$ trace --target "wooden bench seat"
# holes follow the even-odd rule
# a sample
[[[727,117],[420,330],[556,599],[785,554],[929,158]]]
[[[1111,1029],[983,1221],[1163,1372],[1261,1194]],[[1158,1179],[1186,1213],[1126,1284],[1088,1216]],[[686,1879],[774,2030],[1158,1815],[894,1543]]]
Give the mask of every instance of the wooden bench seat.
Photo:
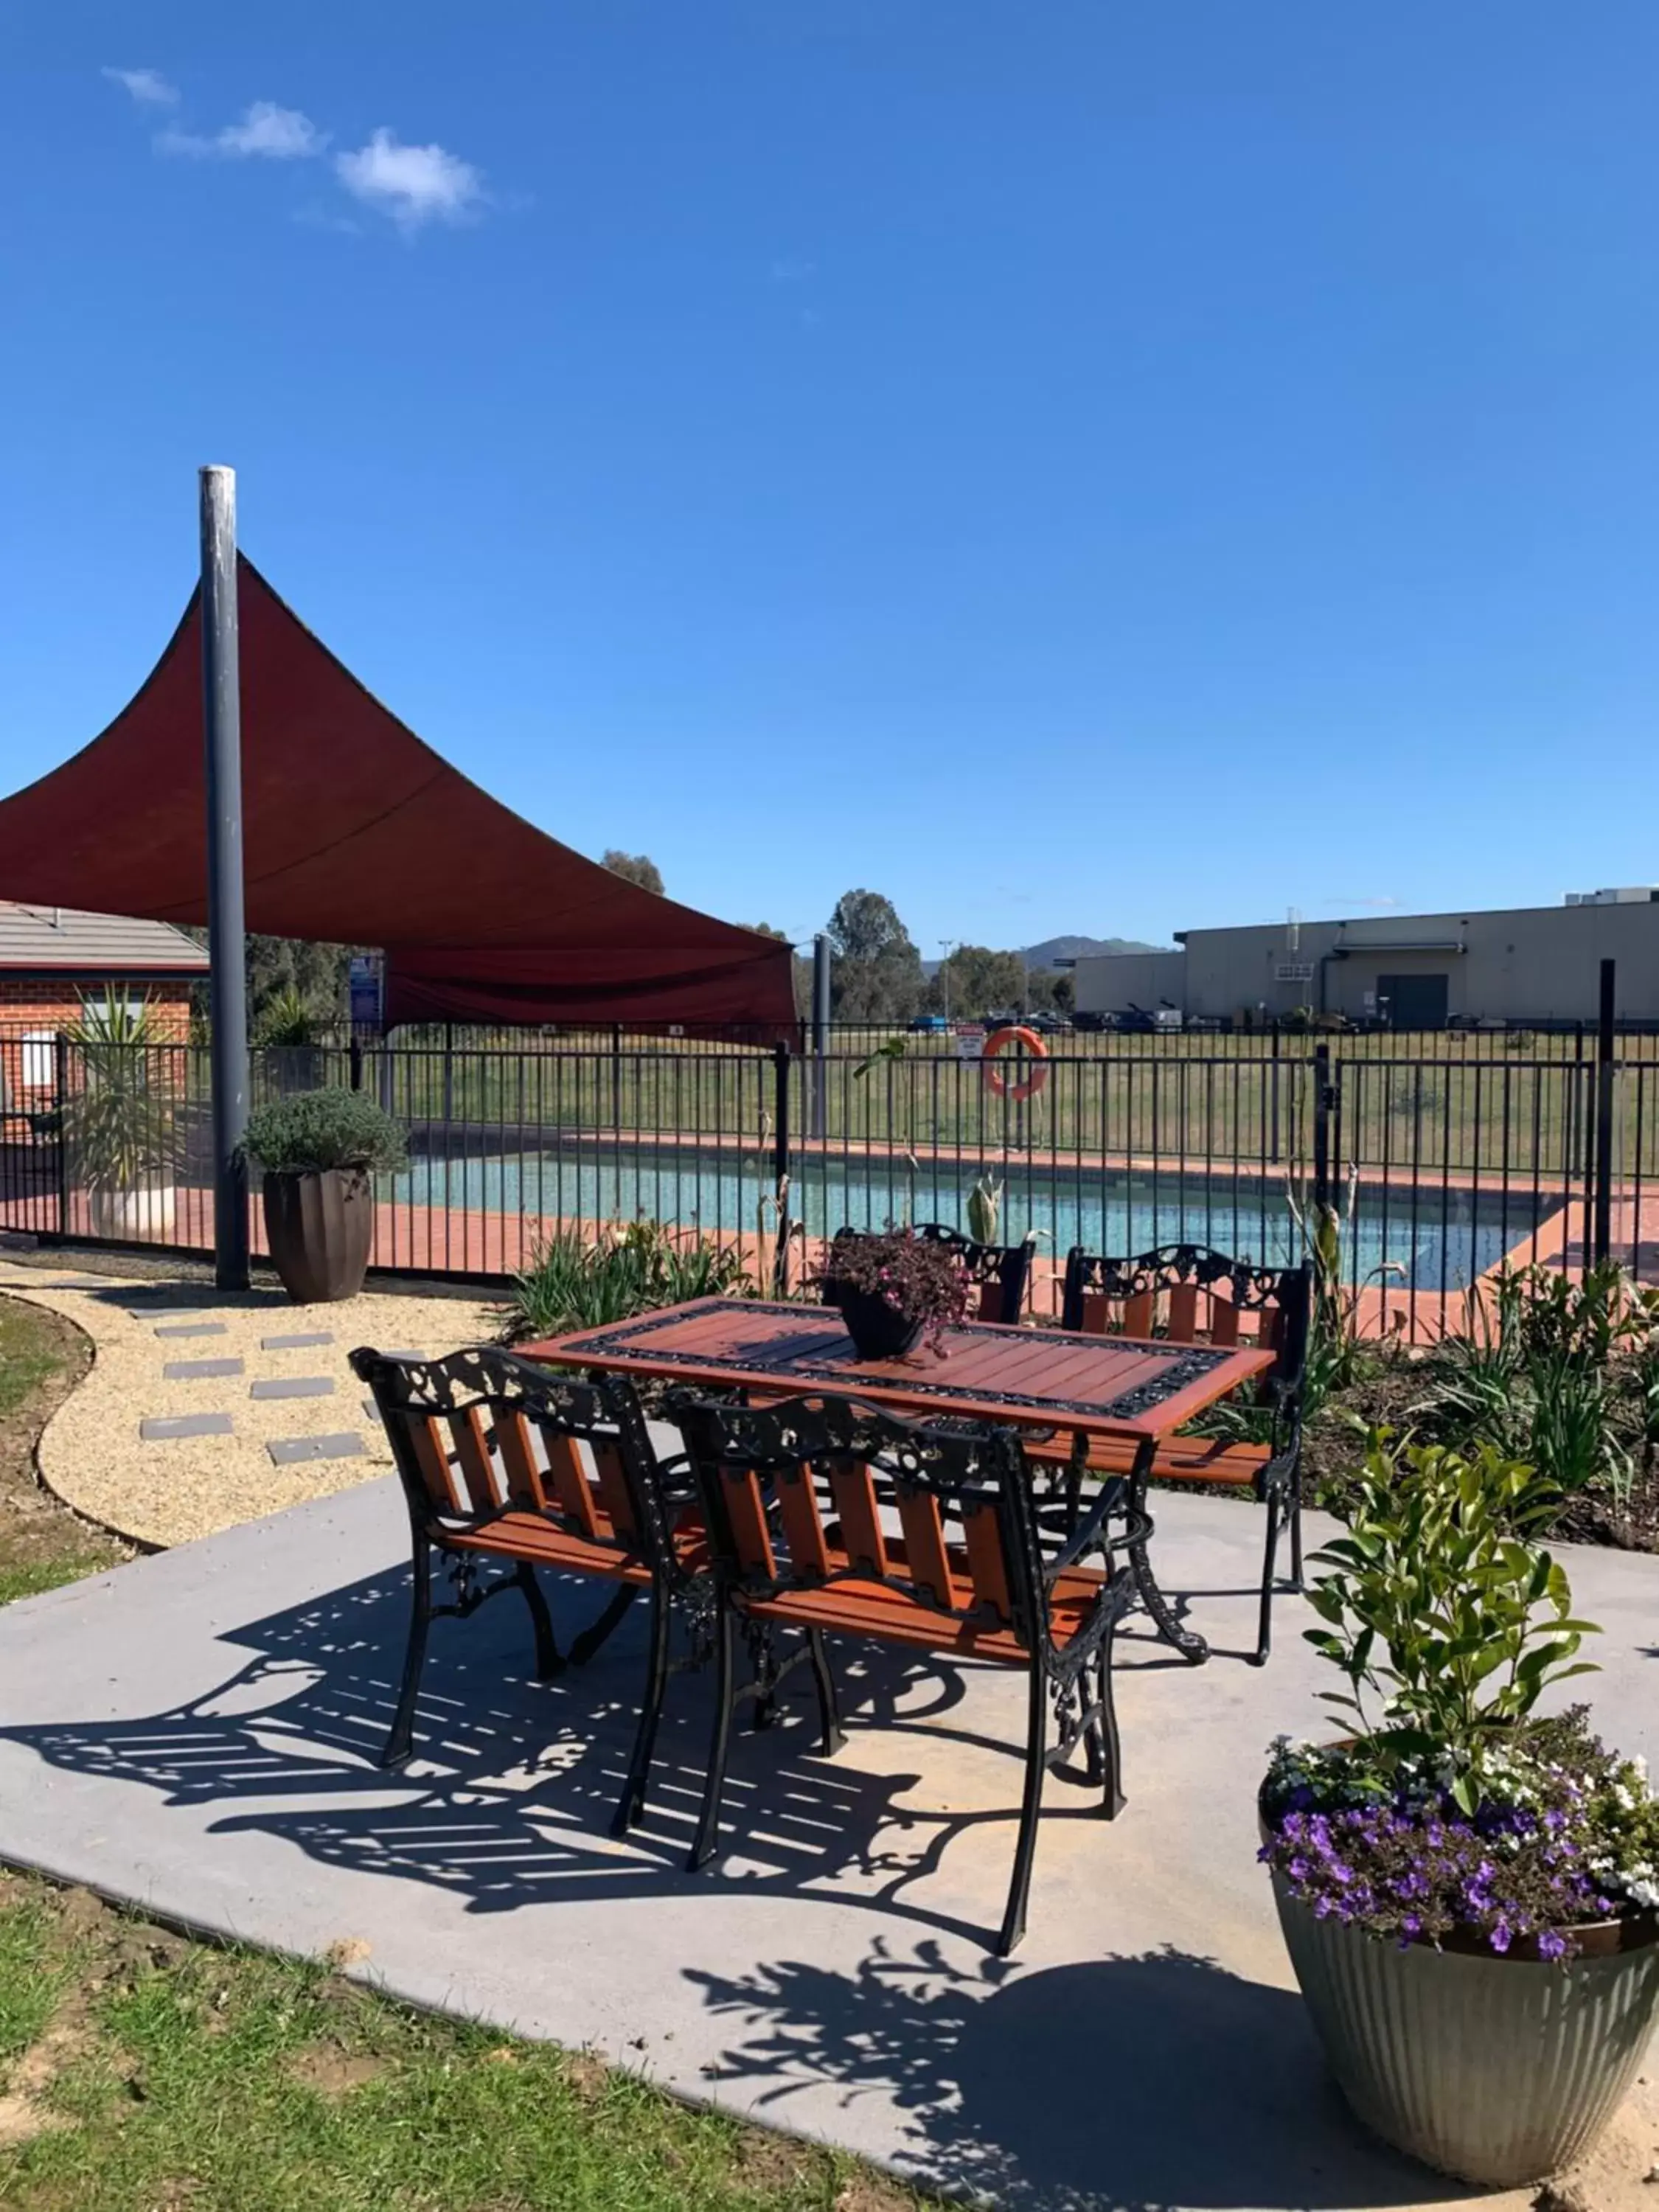
[[[669,1672],[669,1609],[712,1574],[702,1518],[685,1478],[659,1460],[633,1386],[617,1376],[587,1382],[544,1370],[494,1346],[466,1349],[431,1363],[362,1348],[351,1354],[353,1370],[373,1390],[402,1483],[412,1533],[412,1603],[404,1677],[381,1764],[396,1768],[410,1758],[429,1621],[442,1615],[465,1617],[502,1589],[520,1589],[534,1626],[537,1675],[544,1679],[563,1669],[538,1571],[589,1577],[613,1587],[605,1607],[572,1641],[568,1659],[579,1665],[598,1650],[641,1593],[649,1593],[651,1620],[645,1683],[627,1778],[612,1829],[620,1835],[641,1816]],[[434,1558],[447,1564],[457,1588],[454,1603],[433,1602]],[[480,1570],[493,1559],[506,1571],[484,1579]]]
[[[1272,1456],[1269,1445],[1253,1442],[1179,1435],[1162,1440],[1156,1447],[1151,1468],[1151,1480],[1170,1481],[1193,1480],[1247,1487],[1255,1486]],[[1127,1476],[1133,1471],[1139,1447],[1130,1438],[1091,1438],[1085,1464],[1091,1474]],[[1058,1437],[1027,1445],[1028,1460],[1043,1465],[1069,1463],[1072,1448],[1066,1438]]]
[[[981,1621],[940,1611],[884,1583],[848,1580],[793,1592],[786,1597],[748,1601],[744,1610],[751,1615],[805,1628],[820,1627],[850,1635],[865,1633],[884,1641],[1011,1665],[1024,1665],[1027,1654],[1010,1626],[988,1619]],[[1049,1600],[1050,1635],[1056,1650],[1063,1651],[1095,1611],[1105,1579],[1101,1570],[1080,1567],[1063,1571],[1050,1588]]]
[[[1090,1438],[1083,1465],[1091,1475],[1132,1478],[1128,1504],[1142,1504],[1146,1482],[1212,1483],[1255,1491],[1267,1508],[1255,1664],[1264,1664],[1270,1652],[1277,1546],[1281,1528],[1290,1531],[1291,1589],[1300,1590],[1302,1577],[1301,1481],[1302,1404],[1313,1310],[1311,1262],[1283,1267],[1237,1260],[1202,1245],[1177,1243],[1126,1258],[1092,1254],[1077,1246],[1067,1255],[1062,1292],[1062,1326],[1079,1333],[1207,1344],[1223,1350],[1249,1341],[1273,1351],[1275,1364],[1261,1385],[1261,1402],[1272,1421],[1272,1443],[1177,1434],[1158,1441],[1144,1467],[1133,1438]],[[1073,1463],[1073,1438],[1057,1436],[1026,1446],[1030,1460],[1046,1468]]]
[[[653,1567],[636,1552],[619,1548],[603,1529],[594,1540],[574,1535],[534,1512],[508,1510],[478,1528],[457,1529],[446,1536],[448,1548],[499,1555],[563,1573],[591,1575],[647,1589],[653,1581]],[[682,1571],[690,1574],[707,1572],[709,1562],[708,1547],[700,1516],[694,1516],[674,1532],[675,1552]]]
[[[911,1424],[854,1399],[810,1394],[762,1406],[739,1406],[675,1391],[668,1402],[686,1437],[714,1554],[719,1608],[715,1726],[691,1867],[704,1865],[716,1850],[732,1713],[740,1699],[754,1698],[767,1716],[790,1668],[810,1662],[817,1686],[826,1756],[842,1738],[825,1638],[831,1633],[988,1662],[1023,1670],[1029,1682],[1025,1778],[1012,1876],[996,1948],[1006,1956],[1023,1933],[1044,1776],[1050,1771],[1097,1789],[1107,1819],[1122,1805],[1111,1678],[1114,1634],[1135,1586],[1130,1565],[1106,1573],[1079,1560],[1090,1534],[1046,1562],[1030,1477],[1015,1431],[977,1423]],[[752,1657],[753,1680],[740,1684],[735,1673],[740,1627]],[[773,1648],[775,1630],[796,1631],[800,1646],[781,1661]],[[1080,1747],[1085,1768],[1080,1778],[1066,1764]],[[1049,1749],[1051,1715],[1060,1741]]]

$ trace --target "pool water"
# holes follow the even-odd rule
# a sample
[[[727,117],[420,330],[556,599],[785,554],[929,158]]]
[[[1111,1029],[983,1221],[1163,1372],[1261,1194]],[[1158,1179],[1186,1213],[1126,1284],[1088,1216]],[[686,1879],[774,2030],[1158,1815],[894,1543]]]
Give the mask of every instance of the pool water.
[[[609,1144],[506,1156],[417,1159],[385,1193],[397,1204],[592,1221],[648,1218],[714,1234],[755,1231],[772,1190],[770,1167],[752,1156]],[[1073,1244],[1121,1255],[1175,1242],[1200,1242],[1252,1262],[1287,1262],[1300,1255],[1300,1237],[1283,1183],[1251,1173],[1142,1173],[1075,1169],[1049,1161],[997,1163],[991,1170],[1004,1180],[999,1239],[1010,1243],[1034,1232],[1042,1250],[1060,1256]],[[1541,1212],[1530,1193],[1470,1192],[1426,1182],[1414,1189],[1362,1185],[1354,1222],[1345,1238],[1344,1275],[1362,1283],[1384,1268],[1400,1287],[1457,1290],[1477,1279],[1536,1227]],[[790,1214],[816,1238],[847,1225],[867,1229],[906,1218],[966,1228],[967,1197],[982,1163],[928,1159],[915,1170],[884,1157],[799,1160],[790,1194]]]

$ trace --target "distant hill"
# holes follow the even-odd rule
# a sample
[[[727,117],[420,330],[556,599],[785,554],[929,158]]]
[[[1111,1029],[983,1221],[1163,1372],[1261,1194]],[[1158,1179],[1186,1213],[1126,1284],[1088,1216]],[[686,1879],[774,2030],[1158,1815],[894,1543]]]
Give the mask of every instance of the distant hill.
[[[1030,968],[1039,969],[1048,967],[1056,959],[1091,957],[1099,955],[1155,951],[1174,948],[1115,937],[1104,939],[1079,935],[1060,935],[1025,948],[1025,957]]]
[[[1059,935],[1025,948],[1024,957],[1030,968],[1036,972],[1049,968],[1057,958],[1070,959],[1097,955],[1166,951],[1176,949],[1169,945],[1160,946],[1137,940],[1118,938],[1100,939],[1081,935]],[[924,959],[921,964],[925,974],[931,978],[941,964],[937,959]]]

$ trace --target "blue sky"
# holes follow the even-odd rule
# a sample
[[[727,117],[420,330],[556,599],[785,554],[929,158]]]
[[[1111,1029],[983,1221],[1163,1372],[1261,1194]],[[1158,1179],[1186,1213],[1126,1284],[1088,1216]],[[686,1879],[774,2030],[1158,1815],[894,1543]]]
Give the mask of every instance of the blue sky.
[[[474,776],[578,848],[648,850],[678,896],[805,934],[850,884],[889,892],[927,954],[945,936],[1000,944],[1325,913],[1556,901],[1565,889],[1657,878],[1659,449],[1659,14],[1648,0],[1333,7],[1329,1],[543,0],[334,9],[62,3],[15,12],[6,36],[0,471],[0,787],[31,780],[97,730],[143,679],[192,585],[197,464],[238,468],[244,544],[297,611],[392,708]]]

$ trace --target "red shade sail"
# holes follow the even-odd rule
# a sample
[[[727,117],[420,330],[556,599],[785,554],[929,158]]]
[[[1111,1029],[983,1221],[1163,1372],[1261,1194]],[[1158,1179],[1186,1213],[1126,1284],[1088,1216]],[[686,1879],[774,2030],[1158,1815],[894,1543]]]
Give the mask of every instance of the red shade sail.
[[[299,621],[249,562],[238,560],[246,895],[249,929],[283,936],[383,947],[387,957],[387,1024],[445,1018],[520,1024],[594,1021],[703,1029],[751,1024],[783,1036],[794,1027],[790,948],[638,888],[538,830],[464,777],[386,709]],[[0,888],[7,897],[191,925],[208,921],[199,594],[143,687],[103,733],[57,770],[0,804]]]

